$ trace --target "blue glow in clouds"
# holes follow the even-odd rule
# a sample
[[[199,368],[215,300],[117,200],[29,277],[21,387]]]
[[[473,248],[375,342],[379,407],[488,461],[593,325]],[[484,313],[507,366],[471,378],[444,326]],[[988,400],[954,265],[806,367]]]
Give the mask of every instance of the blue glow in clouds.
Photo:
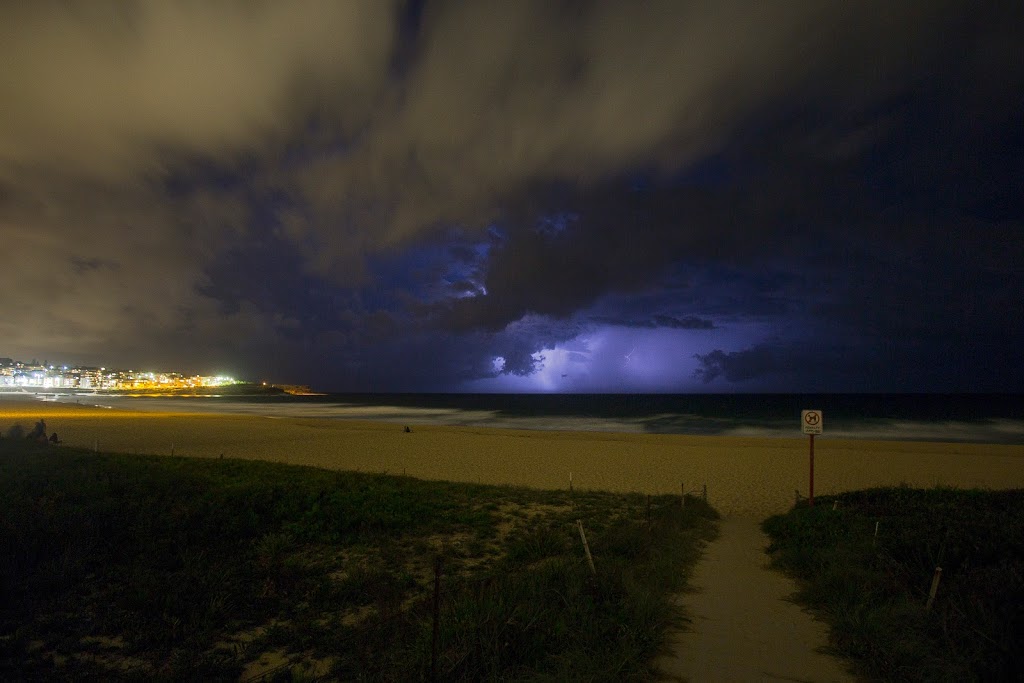
[[[710,330],[658,328],[650,329],[603,325],[533,354],[538,368],[530,375],[501,374],[506,362],[503,357],[494,358],[492,367],[497,376],[467,383],[462,390],[476,392],[525,392],[538,393],[561,392],[678,392],[727,390],[724,385],[706,384],[693,374],[700,366],[695,354],[705,354],[717,349],[737,350],[748,347],[768,332],[762,327],[744,323]]]

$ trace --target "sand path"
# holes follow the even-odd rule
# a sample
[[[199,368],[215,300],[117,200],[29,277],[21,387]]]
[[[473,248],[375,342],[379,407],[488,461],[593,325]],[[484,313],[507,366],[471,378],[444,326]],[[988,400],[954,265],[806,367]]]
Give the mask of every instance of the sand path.
[[[857,680],[846,672],[842,661],[818,651],[827,644],[827,627],[787,599],[796,589],[794,582],[768,566],[768,556],[763,552],[769,540],[761,531],[757,520],[745,517],[727,517],[720,521],[720,537],[709,545],[692,578],[693,592],[681,598],[693,621],[689,630],[676,635],[672,643],[672,654],[659,659],[658,666],[667,677],[692,681],[801,681],[832,682]]]

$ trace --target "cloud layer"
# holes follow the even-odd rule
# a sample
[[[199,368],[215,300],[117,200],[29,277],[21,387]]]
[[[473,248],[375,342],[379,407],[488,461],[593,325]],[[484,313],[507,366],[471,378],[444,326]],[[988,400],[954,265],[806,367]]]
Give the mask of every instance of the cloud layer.
[[[956,387],[1021,386],[1024,370],[988,368],[976,348],[1013,367],[1011,348],[1022,340],[1022,209],[1014,178],[1021,178],[1020,91],[1024,75],[1017,53],[1021,10],[953,2],[912,3],[320,2],[22,4],[0,8],[0,227],[8,250],[0,281],[7,313],[0,321],[4,355],[56,355],[88,362],[236,367],[247,375],[330,383],[331,388],[455,388],[499,375],[530,376],[549,361],[613,363],[583,347],[604,329],[676,335],[657,347],[685,359],[680,388],[746,383],[771,371],[787,386],[801,386],[799,364],[782,362],[799,339],[875,370],[884,344],[897,343],[899,363],[951,354],[964,364],[947,375]],[[599,386],[628,388],[629,376],[608,365]],[[921,371],[900,385],[941,385],[944,378]]]

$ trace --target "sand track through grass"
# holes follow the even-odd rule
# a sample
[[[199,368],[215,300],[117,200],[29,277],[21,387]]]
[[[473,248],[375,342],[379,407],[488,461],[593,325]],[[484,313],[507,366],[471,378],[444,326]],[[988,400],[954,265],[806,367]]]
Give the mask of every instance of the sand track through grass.
[[[855,680],[845,670],[846,664],[820,651],[828,645],[827,626],[789,600],[798,587],[792,580],[769,568],[769,560],[764,551],[769,541],[755,519],[733,517],[720,520],[720,536],[708,546],[692,577],[693,590],[680,597],[693,620],[686,632],[674,637],[674,657],[664,657],[658,662],[665,673],[685,680],[706,682],[771,680],[790,681],[842,682]]]

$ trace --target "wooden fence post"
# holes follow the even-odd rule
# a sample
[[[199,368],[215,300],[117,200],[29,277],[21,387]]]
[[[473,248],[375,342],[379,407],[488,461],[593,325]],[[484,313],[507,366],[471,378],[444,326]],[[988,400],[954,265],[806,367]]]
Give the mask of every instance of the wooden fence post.
[[[926,604],[925,609],[930,610],[934,601],[942,574],[942,567],[937,566],[934,571],[928,598]]]
[[[589,566],[593,575],[596,576],[596,570],[581,520],[577,519],[577,524]]]

